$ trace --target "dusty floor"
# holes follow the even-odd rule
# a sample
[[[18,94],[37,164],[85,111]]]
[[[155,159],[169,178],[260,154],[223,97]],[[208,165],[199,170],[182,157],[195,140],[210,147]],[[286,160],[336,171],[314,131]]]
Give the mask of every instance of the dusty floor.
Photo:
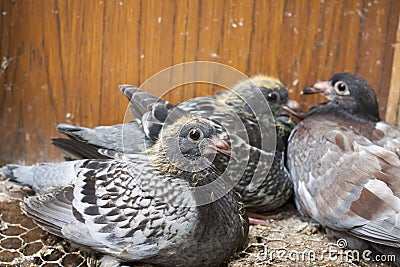
[[[240,266],[389,266],[384,264],[371,263],[350,258],[354,251],[340,249],[335,241],[322,234],[309,224],[301,221],[293,206],[289,204],[279,214],[279,220],[272,221],[266,226],[251,226],[248,247],[236,256],[229,266],[235,267]],[[0,266],[96,266],[96,261],[94,256],[78,249],[61,239],[45,232],[40,229],[28,218],[20,212],[19,204],[20,198],[30,192],[20,187],[15,187],[0,180]]]
[[[363,261],[361,255],[357,258],[351,255],[357,256],[354,250],[341,249],[342,243],[335,240],[331,239],[310,224],[301,220],[298,213],[294,209],[293,205],[290,204],[285,206],[284,211],[280,213],[281,219],[273,221],[267,226],[251,226],[249,237],[249,243],[247,248],[239,254],[240,257],[234,260],[230,265],[235,267],[240,266],[391,266],[387,264],[380,264]]]

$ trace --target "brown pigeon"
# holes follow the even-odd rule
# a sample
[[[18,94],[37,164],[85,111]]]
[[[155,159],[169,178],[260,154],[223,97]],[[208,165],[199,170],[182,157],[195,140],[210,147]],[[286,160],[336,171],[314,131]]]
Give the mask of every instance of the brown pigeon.
[[[381,120],[379,116],[377,99],[371,85],[362,78],[350,73],[336,73],[328,82],[318,82],[303,90],[302,94],[323,94],[329,101],[315,106],[309,110],[304,119],[293,132],[290,138],[288,148],[288,166],[294,185],[297,206],[302,215],[323,226],[330,235],[347,240],[348,249],[370,250],[375,253],[396,256],[396,261],[400,262],[400,129]],[[389,261],[394,261],[393,257],[385,257]]]

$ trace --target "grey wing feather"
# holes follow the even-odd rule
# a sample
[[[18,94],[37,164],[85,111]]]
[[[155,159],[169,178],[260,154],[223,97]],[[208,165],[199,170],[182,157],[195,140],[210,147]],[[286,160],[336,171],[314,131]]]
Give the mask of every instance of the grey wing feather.
[[[40,225],[47,231],[58,236],[62,236],[61,229],[65,224],[70,222],[73,218],[71,206],[72,196],[72,187],[66,187],[65,189],[61,190],[51,193],[25,198],[23,202],[21,202],[21,208],[25,213],[31,217]]]
[[[171,187],[172,191],[168,192],[168,176],[164,176],[161,181],[155,170],[148,164],[147,156],[138,156],[133,165],[127,165],[123,162],[114,161],[108,162],[100,162],[90,161],[78,174],[79,178],[76,184],[73,207],[81,214],[90,233],[97,240],[106,245],[108,253],[117,253],[121,257],[130,257],[130,259],[138,259],[156,254],[158,250],[163,248],[163,242],[170,244],[163,236],[171,238],[178,234],[175,226],[171,229],[171,225],[180,225],[181,231],[185,232],[185,217],[179,218],[168,203],[168,198],[183,199],[185,196],[179,196],[180,190],[176,190],[176,186]],[[164,200],[160,197],[160,192],[169,193]],[[87,202],[89,195],[96,196]],[[97,178],[87,179],[88,175]],[[158,201],[154,198],[159,194]],[[101,171],[106,168],[107,172]]]
[[[21,208],[24,212],[24,213],[33,218],[38,225],[45,230],[60,237],[66,237],[83,245],[98,249],[105,246],[92,238],[91,237],[86,226],[74,216],[72,205],[73,197],[73,186],[67,186],[67,187],[52,193],[25,198],[23,202],[21,202]]]
[[[122,124],[118,124],[110,126],[100,126],[92,129],[63,123],[58,125],[57,128],[60,132],[65,134],[72,139],[95,146],[96,147],[108,149],[120,152],[133,153],[143,151],[144,148],[145,138],[140,122],[136,120]]]
[[[61,230],[61,237],[64,237],[70,240],[74,240],[77,243],[99,250],[106,250],[106,248],[103,244],[92,238],[91,237],[90,233],[87,227],[84,223],[77,221],[71,221],[67,224],[65,224]]]
[[[23,210],[30,216],[43,228],[52,233],[69,239],[76,243],[92,247],[102,252],[117,255],[128,260],[137,260],[156,255],[161,248],[174,246],[178,239],[183,238],[192,227],[187,218],[195,218],[194,207],[194,201],[191,197],[191,193],[184,181],[168,175],[161,176],[150,164],[146,155],[137,155],[134,164],[128,166],[125,161],[107,160],[88,160],[64,163],[45,164],[33,167],[42,168],[41,173],[58,171],[65,172],[65,164],[73,167],[75,175],[72,180],[72,185],[62,188],[57,191],[26,198],[22,205]],[[35,173],[34,169],[25,169],[21,166],[13,169],[22,168],[19,172]],[[174,208],[174,201],[179,201]],[[178,188],[186,188],[184,192]]]
[[[99,153],[99,147],[72,139],[58,138],[51,139],[52,144],[60,150],[65,154],[64,158],[67,160],[88,159],[88,158],[95,159],[100,159],[104,158],[105,159],[109,157],[103,155],[103,154]]]

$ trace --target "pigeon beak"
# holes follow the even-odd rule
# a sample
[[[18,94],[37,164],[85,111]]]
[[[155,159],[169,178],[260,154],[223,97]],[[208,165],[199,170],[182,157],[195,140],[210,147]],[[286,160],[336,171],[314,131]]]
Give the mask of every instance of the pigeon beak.
[[[213,151],[218,153],[223,154],[230,157],[232,155],[230,147],[227,141],[221,139],[215,136],[213,136],[209,145],[208,146],[209,149]]]
[[[281,115],[288,116],[293,116],[300,119],[303,119],[303,112],[298,102],[294,100],[289,100],[286,104],[282,106],[282,110]]]
[[[304,90],[300,93],[303,95],[312,94],[320,94],[324,96],[329,99],[332,99],[333,87],[329,81],[325,81],[323,82],[318,82],[313,85],[314,86],[309,86],[303,89]]]
[[[294,112],[297,113],[301,113],[302,111],[302,110],[298,102],[294,100],[289,100],[286,104],[282,106],[282,110],[280,115],[290,115]]]
[[[291,109],[297,111],[301,111],[301,108],[298,102],[294,100],[290,100],[286,103],[286,107],[287,106]]]

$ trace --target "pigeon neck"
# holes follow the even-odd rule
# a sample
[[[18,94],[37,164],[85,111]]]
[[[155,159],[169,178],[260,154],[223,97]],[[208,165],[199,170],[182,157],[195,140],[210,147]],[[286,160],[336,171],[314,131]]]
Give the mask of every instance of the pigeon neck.
[[[313,107],[306,113],[306,117],[316,116],[321,115],[326,115],[338,117],[361,123],[366,122],[376,122],[380,121],[379,115],[375,115],[376,112],[367,111],[362,113],[356,113],[342,106],[335,105],[335,102],[327,102]]]
[[[195,166],[195,164],[191,165],[189,159],[186,163],[180,164],[180,161],[170,158],[166,154],[165,150],[160,142],[156,142],[150,149],[149,155],[155,155],[150,158],[150,160],[153,166],[160,171],[167,174],[176,175],[184,179],[188,182],[190,187],[194,187],[206,185],[210,183],[215,180],[215,178],[219,176],[219,172],[217,168],[210,162],[202,168],[202,164]],[[207,162],[202,162],[205,164]]]

